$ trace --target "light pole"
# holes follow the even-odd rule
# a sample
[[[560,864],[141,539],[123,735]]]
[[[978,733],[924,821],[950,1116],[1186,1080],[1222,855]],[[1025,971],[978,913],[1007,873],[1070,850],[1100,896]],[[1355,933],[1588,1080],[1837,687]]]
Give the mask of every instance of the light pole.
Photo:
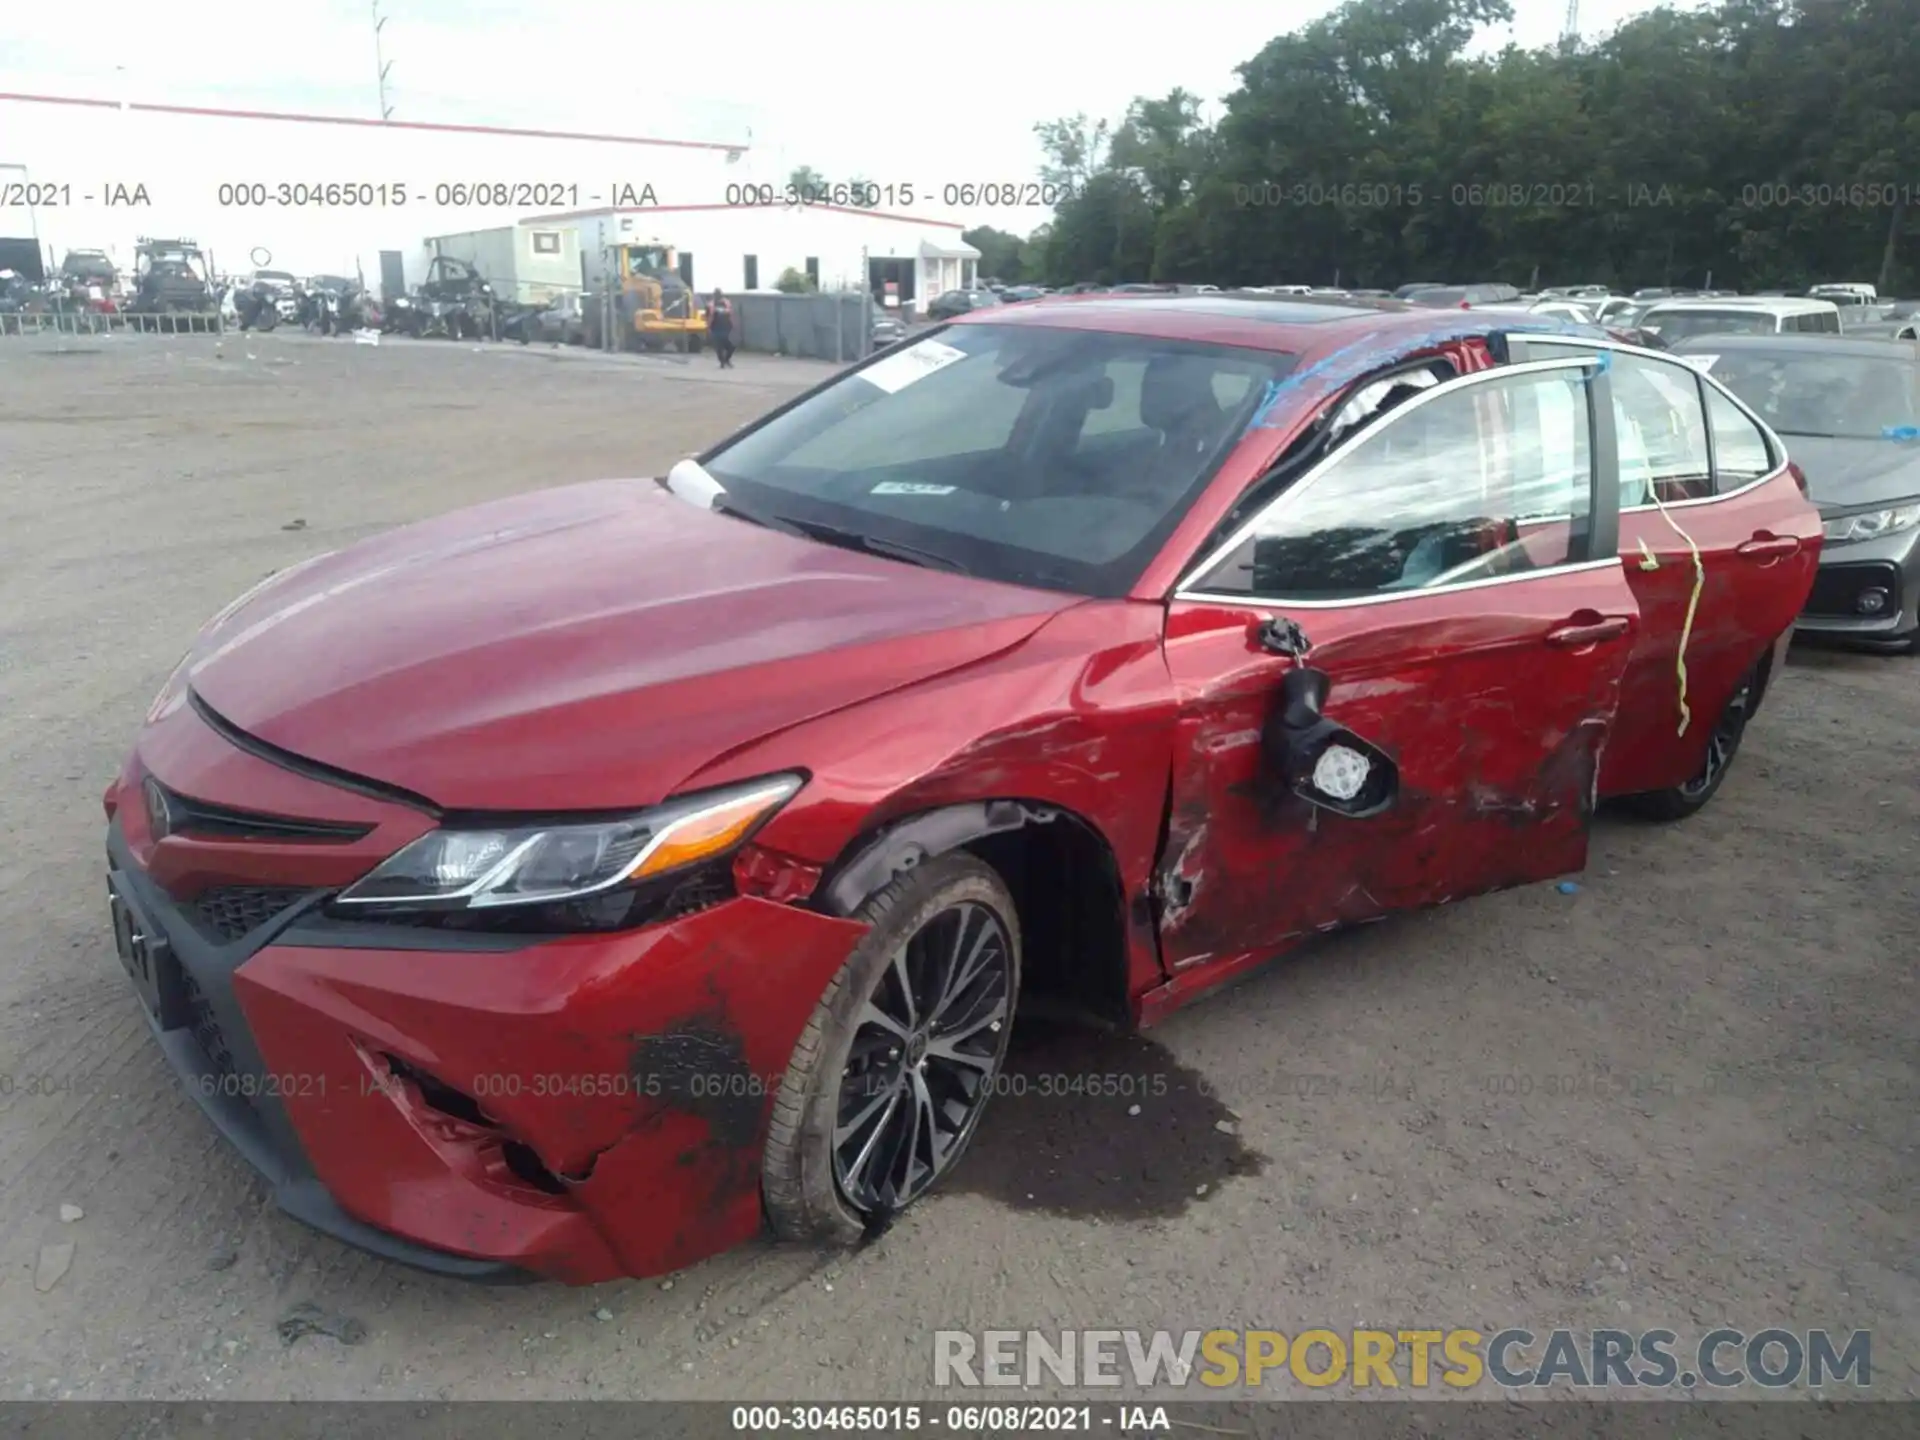
[[[381,15],[379,0],[372,0],[371,8],[376,56],[378,95],[382,121],[392,118],[392,108],[388,102],[387,79],[392,64],[384,61],[381,34],[387,19]]]

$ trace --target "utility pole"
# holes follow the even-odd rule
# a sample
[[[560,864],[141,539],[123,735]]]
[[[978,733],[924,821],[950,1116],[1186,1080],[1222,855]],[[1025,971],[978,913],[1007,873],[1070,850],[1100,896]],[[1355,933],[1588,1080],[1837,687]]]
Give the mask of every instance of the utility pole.
[[[379,0],[372,0],[371,7],[375,43],[379,105],[383,122],[391,118],[392,108],[388,101],[387,79],[392,63],[384,61],[381,33],[387,20],[381,15]]]

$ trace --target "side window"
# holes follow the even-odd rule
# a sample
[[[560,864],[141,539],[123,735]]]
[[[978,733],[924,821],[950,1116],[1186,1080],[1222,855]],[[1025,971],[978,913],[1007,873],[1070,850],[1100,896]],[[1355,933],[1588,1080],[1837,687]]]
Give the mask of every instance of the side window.
[[[1765,435],[1738,407],[1715,387],[1706,385],[1707,412],[1713,432],[1715,493],[1725,493],[1740,488],[1772,472],[1774,464]]]
[[[1321,601],[1363,598],[1525,573],[1568,563],[1585,531],[1593,481],[1590,417],[1584,371],[1572,370],[1484,379],[1410,402],[1306,479],[1304,488],[1285,493],[1264,511],[1247,538],[1197,582],[1195,588],[1216,593]]]
[[[1619,353],[1611,370],[1621,478],[1619,503],[1623,509],[1653,503],[1656,497],[1664,503],[1709,496],[1713,490],[1706,431],[1697,377],[1691,367]]]

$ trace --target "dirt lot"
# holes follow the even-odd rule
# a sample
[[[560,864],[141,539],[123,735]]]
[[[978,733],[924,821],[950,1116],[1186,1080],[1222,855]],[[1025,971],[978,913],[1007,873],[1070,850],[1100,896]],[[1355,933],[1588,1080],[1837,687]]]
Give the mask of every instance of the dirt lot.
[[[1920,1271],[1916,1271],[1916,1064],[1920,1064],[1920,661],[1796,652],[1711,811],[1674,829],[1606,819],[1577,892],[1544,886],[1374,926],[1282,963],[1138,1040],[1024,1036],[1020,1073],[1164,1074],[1170,1083],[1134,1117],[1122,1097],[999,1100],[957,1182],[851,1258],[754,1246],[662,1282],[489,1290],[421,1276],[351,1252],[281,1216],[168,1075],[112,955],[102,896],[100,796],[153,693],[201,621],[268,571],[405,521],[532,486],[656,471],[822,373],[813,365],[748,356],[724,376],[708,362],[231,336],[228,340],[0,341],[0,1196],[0,1397],[919,1398],[931,1394],[933,1331],[946,1328],[1419,1326],[1872,1327],[1875,1395],[1920,1396]],[[302,1302],[365,1328],[283,1344],[275,1326]],[[44,1246],[73,1245],[70,1267],[44,1292],[35,1284]]]

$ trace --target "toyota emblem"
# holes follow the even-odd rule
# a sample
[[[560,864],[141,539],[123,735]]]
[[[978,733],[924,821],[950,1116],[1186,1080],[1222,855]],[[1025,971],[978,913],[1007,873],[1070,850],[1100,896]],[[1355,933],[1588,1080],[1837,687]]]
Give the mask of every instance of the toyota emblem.
[[[166,838],[170,834],[172,817],[167,795],[160,785],[150,777],[144,781],[143,790],[146,812],[151,838],[156,841]]]

